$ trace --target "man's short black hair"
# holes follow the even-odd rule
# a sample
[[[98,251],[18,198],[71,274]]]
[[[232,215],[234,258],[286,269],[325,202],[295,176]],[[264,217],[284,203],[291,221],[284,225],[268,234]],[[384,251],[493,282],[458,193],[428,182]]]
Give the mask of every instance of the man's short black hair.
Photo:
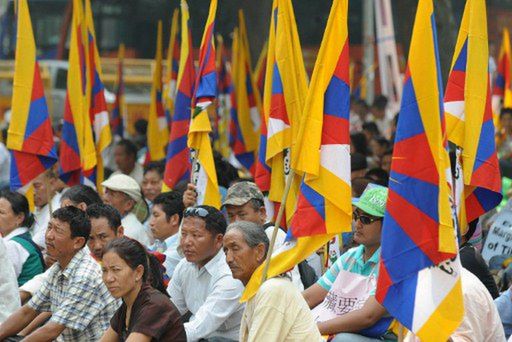
[[[77,208],[72,206],[60,208],[53,212],[52,217],[68,224],[70,228],[72,238],[83,237],[87,243],[89,237],[91,229],[90,221],[85,212]]]
[[[373,134],[377,136],[380,136],[380,132],[376,123],[374,122],[366,122],[362,124],[362,129],[368,131]]]
[[[387,97],[383,95],[380,95],[375,98],[375,99],[372,106],[378,109],[383,110],[385,109],[388,103],[388,101]]]
[[[116,145],[117,146],[123,146],[125,149],[126,154],[133,156],[135,158],[136,158],[138,150],[136,145],[130,140],[125,139],[121,139]]]
[[[154,171],[158,173],[159,174],[161,178],[163,178],[165,170],[165,161],[161,160],[163,161],[158,161],[150,162],[144,169],[144,175],[148,172],[150,171]]]
[[[205,226],[208,231],[213,235],[220,234],[224,235],[226,231],[227,225],[225,218],[221,211],[211,206],[205,205],[198,205],[200,206],[191,207],[187,208],[184,217],[196,217],[201,219],[205,222]],[[199,213],[195,211],[197,209],[205,209],[208,213],[207,217],[202,217]]]
[[[89,219],[96,218],[94,219],[105,218],[107,221],[110,229],[111,229],[117,234],[118,229],[121,225],[121,216],[119,212],[115,208],[110,205],[102,203],[96,203],[87,207],[86,213]]]
[[[359,153],[353,153],[351,156],[351,171],[355,171],[364,170],[368,168],[367,160],[365,156]]]
[[[509,108],[505,107],[501,109],[500,114],[500,120],[503,116],[507,115],[511,115],[512,117],[512,108]]]
[[[365,177],[371,179],[373,184],[374,183],[383,186],[387,187],[389,182],[389,176],[388,172],[387,172],[381,168],[374,168],[365,173]]]
[[[383,154],[383,156],[390,155],[394,154],[393,153],[393,148],[391,147],[387,149]]]
[[[183,216],[183,212],[185,209],[183,202],[183,196],[180,192],[174,191],[165,192],[158,195],[154,200],[152,205],[159,205],[161,209],[165,212],[168,221],[173,215],[178,214],[181,222]]]
[[[99,195],[96,190],[89,186],[80,184],[73,186],[68,189],[63,193],[61,199],[61,203],[64,199],[68,199],[72,202],[77,205],[83,202],[88,206],[89,206],[95,203],[103,203]]]

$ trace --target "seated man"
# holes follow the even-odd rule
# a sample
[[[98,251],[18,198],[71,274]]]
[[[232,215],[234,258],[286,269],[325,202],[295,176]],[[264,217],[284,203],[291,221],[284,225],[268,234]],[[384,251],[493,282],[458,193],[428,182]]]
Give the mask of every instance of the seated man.
[[[304,291],[303,295],[310,308],[314,308],[313,314],[322,335],[336,335],[332,341],[350,341],[355,338],[361,338],[348,333],[355,333],[378,339],[386,335],[393,318],[387,316],[387,311],[375,298],[375,293],[379,267],[381,232],[387,197],[387,188],[375,185],[369,185],[355,204],[354,215],[355,227],[354,240],[359,246],[351,249],[342,255],[338,259],[316,284]]]
[[[189,321],[184,324],[188,341],[209,340],[236,341],[238,337],[240,323],[244,306],[239,302],[243,289],[242,283],[232,277],[231,271],[227,265],[222,247],[222,241],[226,228],[226,222],[222,213],[218,210],[210,206],[203,205],[187,208],[184,213],[181,234],[180,246],[185,257],[180,261],[175,270],[168,287],[168,292],[173,302],[183,316],[190,311],[191,316]]]
[[[60,198],[64,185],[58,177],[56,171],[52,168],[41,174],[32,181],[34,189],[34,206],[35,204],[34,216],[36,222],[30,230],[33,240],[44,252],[45,248],[45,232],[51,217],[51,213],[59,208]]]
[[[182,258],[177,250],[179,242],[179,231],[180,223],[183,217],[184,208],[182,195],[175,191],[163,193],[154,198],[149,223],[152,233],[155,239],[155,244],[149,249],[163,253],[166,257],[164,263],[166,270],[166,274],[171,278],[177,265]]]
[[[109,205],[101,203],[102,204],[93,204],[87,208],[86,213],[91,222],[91,233],[87,245],[91,254],[97,262],[101,262],[104,248],[109,242],[124,235],[124,229],[121,223],[121,218],[119,213],[116,209]]]
[[[105,187],[104,202],[112,206],[118,210],[121,215],[125,235],[138,241],[147,248],[151,244],[152,236],[148,235],[142,223],[145,221],[148,215],[148,207],[142,195],[140,187],[134,179],[124,174],[118,174],[112,176],[101,184]]]
[[[246,181],[242,181],[234,184],[228,188],[227,194],[223,202],[223,207],[226,209],[229,223],[241,221],[249,221],[257,224],[263,228],[270,242],[274,228],[274,224],[267,221],[266,210],[264,204],[264,196],[255,183]],[[297,266],[290,271],[292,282],[300,291],[305,290],[301,280],[301,275]],[[275,245],[275,249],[279,248],[284,242],[286,237],[286,233],[282,229],[278,229]]]
[[[72,207],[66,207],[57,210],[52,215],[46,234],[46,244],[48,253],[58,261],[51,267],[48,279],[44,282],[42,287],[29,302],[9,317],[0,327],[0,340],[17,334],[24,328],[41,312],[51,312],[52,316],[49,321],[28,335],[26,340],[48,341],[52,340],[63,341],[97,341],[109,325],[109,320],[115,312],[119,304],[109,293],[102,280],[100,267],[83,248],[87,241],[91,228],[90,221],[82,210]]]
[[[239,341],[245,342],[250,341],[323,341],[306,302],[297,289],[285,274],[265,281],[254,296],[248,300],[242,319]],[[265,260],[269,244],[268,238],[257,224],[245,221],[239,221],[229,225],[223,242],[226,259],[235,279],[239,279],[244,285],[248,283],[253,273]]]
[[[117,210],[109,205],[103,204],[99,196],[93,188],[83,185],[77,185],[68,189],[61,197],[61,207],[72,206],[85,211],[91,206],[95,207],[94,211],[87,213],[91,222],[91,232],[87,244],[90,252],[97,261],[102,259],[96,255],[100,255],[103,248],[110,240],[123,235],[123,229],[120,223],[120,216]],[[20,295],[23,305],[41,288],[42,284],[47,278],[50,271],[48,269],[43,273],[38,275],[20,287]],[[108,223],[109,228],[104,224]]]
[[[1,323],[20,307],[20,303],[18,295],[18,288],[16,274],[7,254],[7,250],[3,239],[0,235],[0,265],[2,265],[0,269],[0,323]]]

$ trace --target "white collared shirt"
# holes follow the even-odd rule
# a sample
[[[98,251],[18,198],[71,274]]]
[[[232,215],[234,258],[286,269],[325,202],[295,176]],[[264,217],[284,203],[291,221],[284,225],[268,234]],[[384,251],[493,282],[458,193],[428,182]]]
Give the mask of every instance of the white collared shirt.
[[[146,247],[146,248],[151,245],[149,236],[147,234],[141,222],[139,221],[134,213],[130,212],[124,217],[122,219],[121,223],[124,229],[124,235],[131,238],[136,240]]]
[[[240,281],[234,279],[225,259],[225,255],[222,249],[200,270],[195,264],[182,259],[176,268],[167,290],[173,302],[182,315],[189,311],[192,313],[190,320],[184,324],[188,341],[196,341],[202,338],[221,337],[238,341],[240,325],[244,307],[239,301],[244,288]]]
[[[176,267],[183,257],[179,254],[177,250],[179,242],[179,232],[162,241],[156,239],[155,242],[150,248],[150,250],[159,252],[165,254],[166,258],[163,264],[166,269],[166,273],[170,278],[172,277]]]
[[[7,254],[7,250],[3,239],[0,235],[0,266],[1,264],[0,270],[0,324],[4,321],[20,307],[20,300],[18,290],[17,278],[11,263]]]
[[[11,261],[15,271],[16,277],[19,277],[22,271],[24,263],[26,262],[30,255],[30,253],[18,242],[11,240],[16,236],[26,233],[29,229],[25,227],[18,227],[5,236],[4,240],[7,251],[8,256]]]

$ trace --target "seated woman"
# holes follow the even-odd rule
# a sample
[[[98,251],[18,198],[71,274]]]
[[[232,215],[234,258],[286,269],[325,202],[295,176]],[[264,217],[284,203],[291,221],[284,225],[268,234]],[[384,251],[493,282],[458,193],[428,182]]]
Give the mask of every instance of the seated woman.
[[[378,275],[380,252],[381,231],[387,196],[387,188],[370,184],[363,193],[358,201],[352,204],[355,206],[354,215],[355,226],[354,241],[360,245],[349,250],[339,258],[317,283],[303,292],[304,297],[312,311],[321,335],[335,335],[333,341],[365,341],[380,340],[384,338],[397,339],[394,335],[387,332],[392,321],[384,307],[380,305],[374,297]]]
[[[110,326],[101,339],[102,342],[119,341],[186,341],[186,336],[179,312],[166,295],[165,289],[162,285],[162,274],[157,260],[148,254],[143,246],[135,240],[126,237],[122,237],[112,241],[105,247],[102,262],[103,280],[113,297],[122,299],[122,304],[111,320]]]
[[[28,229],[34,224],[34,218],[29,210],[29,205],[26,197],[18,193],[6,190],[0,192],[0,233],[3,235],[7,250],[7,254],[13,265],[17,278],[19,287],[38,274],[44,272],[44,259],[38,247],[33,241]]]

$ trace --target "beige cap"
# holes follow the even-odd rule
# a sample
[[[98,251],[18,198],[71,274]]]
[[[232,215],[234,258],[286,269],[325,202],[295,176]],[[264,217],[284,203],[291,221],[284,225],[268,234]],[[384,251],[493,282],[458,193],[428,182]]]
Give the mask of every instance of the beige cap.
[[[142,223],[146,220],[149,214],[149,209],[147,204],[143,197],[141,189],[138,183],[131,177],[127,175],[123,174],[115,174],[108,179],[101,183],[104,187],[109,189],[115,191],[123,192],[135,201],[136,203],[132,210],[133,213],[137,216],[138,220]]]

